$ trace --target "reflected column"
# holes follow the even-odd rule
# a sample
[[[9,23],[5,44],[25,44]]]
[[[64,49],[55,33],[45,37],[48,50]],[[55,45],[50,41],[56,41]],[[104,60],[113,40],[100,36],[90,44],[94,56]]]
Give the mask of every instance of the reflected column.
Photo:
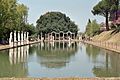
[[[18,64],[20,61],[20,51],[21,53],[20,47],[18,47]]]
[[[9,59],[11,66],[13,63],[13,49],[9,49]]]
[[[28,60],[29,54],[29,45],[26,46],[27,52],[26,50],[27,55],[26,53],[27,56],[26,56]]]
[[[41,44],[41,51],[44,46],[44,43],[42,41]]]
[[[60,32],[59,34],[59,42],[60,40]]]
[[[14,55],[13,60],[14,58],[14,64],[18,63],[17,62],[17,48],[14,48],[14,53],[13,51]]]
[[[23,62],[24,53],[24,49],[22,45],[21,50],[21,62]]]

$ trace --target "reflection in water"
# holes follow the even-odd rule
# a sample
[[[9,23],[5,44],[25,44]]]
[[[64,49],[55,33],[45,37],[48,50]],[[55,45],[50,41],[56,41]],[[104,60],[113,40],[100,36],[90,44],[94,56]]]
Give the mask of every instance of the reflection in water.
[[[27,59],[29,55],[29,46],[22,46],[24,47],[12,48],[14,49],[9,49],[9,58],[10,64],[24,63],[27,62]]]
[[[96,75],[94,76],[101,77],[119,77],[120,75],[120,54],[117,54],[117,53],[105,50],[101,50],[101,49],[97,47],[95,49],[95,46],[90,45],[86,45],[86,51],[89,57],[92,58],[93,64],[94,62],[93,73]]]
[[[44,42],[46,43],[41,43],[38,45],[36,45],[37,56],[39,57],[39,61],[41,65],[46,67],[49,68],[58,68],[65,67],[68,62],[69,64],[70,58],[70,57],[75,55],[75,53],[77,50],[77,44],[76,43],[72,43],[60,42],[54,43],[56,42]]]
[[[34,45],[20,47],[12,49],[0,51],[0,77],[114,77],[112,76],[120,77],[120,54],[115,53],[110,51],[104,50],[94,46],[86,44],[73,42],[43,42],[45,43],[32,44]]]
[[[93,70],[95,75],[100,77],[104,77],[102,76],[107,77],[120,77],[120,55],[116,53],[112,52],[112,53],[109,51],[105,51],[106,53],[105,60],[105,64],[101,66],[94,66]],[[109,54],[108,55],[108,53],[109,53]]]
[[[24,47],[20,47],[12,49],[0,51],[0,77],[26,77],[27,76],[28,68],[28,67],[25,63],[28,57],[29,52],[28,49],[29,51],[29,46],[22,46]]]

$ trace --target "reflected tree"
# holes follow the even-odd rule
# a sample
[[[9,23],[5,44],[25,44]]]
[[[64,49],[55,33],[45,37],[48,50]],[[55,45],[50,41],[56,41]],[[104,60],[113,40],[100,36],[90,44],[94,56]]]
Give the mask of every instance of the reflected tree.
[[[67,63],[69,63],[71,57],[74,56],[77,50],[76,44],[72,45],[70,45],[72,46],[68,48],[64,42],[64,44],[62,43],[55,43],[55,47],[53,47],[49,44],[51,43],[44,43],[44,46],[41,50],[41,44],[40,46],[39,44],[40,47],[36,46],[33,47],[36,47],[37,51],[36,49],[37,55],[37,56],[41,58],[38,58],[41,60],[39,60],[41,65],[46,67],[49,68],[61,68],[65,66],[66,66]],[[63,48],[64,46],[64,50]]]
[[[95,46],[90,45],[86,45],[86,52],[89,57],[95,62],[97,57],[98,56],[100,52],[100,48],[98,48]]]
[[[105,66],[95,66],[93,69],[93,73],[98,77],[119,77],[120,75],[120,54],[115,53],[113,52],[107,51],[106,56],[106,61],[104,65]],[[108,54],[109,53],[111,54]]]

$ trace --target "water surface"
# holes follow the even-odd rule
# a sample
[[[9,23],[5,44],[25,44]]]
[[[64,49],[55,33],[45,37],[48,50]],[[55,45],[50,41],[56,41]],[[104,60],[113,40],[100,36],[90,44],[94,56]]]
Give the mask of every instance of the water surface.
[[[99,48],[94,46],[82,43],[66,42],[55,42],[57,43],[52,42],[48,43],[48,42],[46,43],[42,43],[31,45],[6,50],[0,51],[0,77],[120,77],[120,54],[102,49]]]

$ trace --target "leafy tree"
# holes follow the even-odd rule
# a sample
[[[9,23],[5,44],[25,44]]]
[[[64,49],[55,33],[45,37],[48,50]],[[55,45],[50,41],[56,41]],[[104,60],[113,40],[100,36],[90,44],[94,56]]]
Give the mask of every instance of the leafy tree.
[[[109,30],[109,24],[108,24],[110,12],[111,11],[111,7],[110,0],[103,0],[101,1],[97,4],[97,5],[93,7],[92,13],[95,15],[100,15],[105,17],[106,19],[106,30]]]
[[[58,32],[62,31],[65,32],[69,31],[73,32],[77,34],[78,30],[78,26],[72,21],[71,21],[69,17],[68,17],[64,14],[60,12],[49,12],[41,16],[40,17],[37,21],[36,24],[37,22],[36,28],[38,33],[42,33],[41,32],[45,33],[49,33],[53,31]]]
[[[1,3],[0,8],[0,31],[1,29],[0,36],[2,38],[6,38],[4,37],[8,35],[5,33],[9,33],[9,32],[14,26],[15,16],[13,15],[15,15],[16,1],[17,0],[0,0],[0,5]]]
[[[96,20],[91,21],[90,19],[89,19],[87,24],[85,34],[88,34],[86,35],[91,37],[98,33],[100,29],[100,25],[96,22]]]
[[[27,21],[28,12],[28,8],[23,4],[18,4],[16,8],[17,12],[17,17],[18,17],[16,22],[18,27],[15,29],[19,30],[23,30],[24,31],[25,30],[25,26]]]
[[[28,12],[28,8],[23,4],[21,4],[17,3],[17,0],[0,0],[0,41],[3,40],[8,40],[9,36],[9,34],[11,31],[18,30],[23,30],[24,32],[26,25],[27,18]]]
[[[111,8],[111,12],[115,13],[114,12],[116,13],[116,17],[115,15],[117,21],[118,17],[118,15],[117,11],[119,10],[119,6],[120,0],[110,0]]]
[[[36,33],[36,29],[34,25],[32,24],[28,24],[24,25],[26,26],[24,30],[28,32],[29,32],[29,34],[30,36],[35,34]]]

